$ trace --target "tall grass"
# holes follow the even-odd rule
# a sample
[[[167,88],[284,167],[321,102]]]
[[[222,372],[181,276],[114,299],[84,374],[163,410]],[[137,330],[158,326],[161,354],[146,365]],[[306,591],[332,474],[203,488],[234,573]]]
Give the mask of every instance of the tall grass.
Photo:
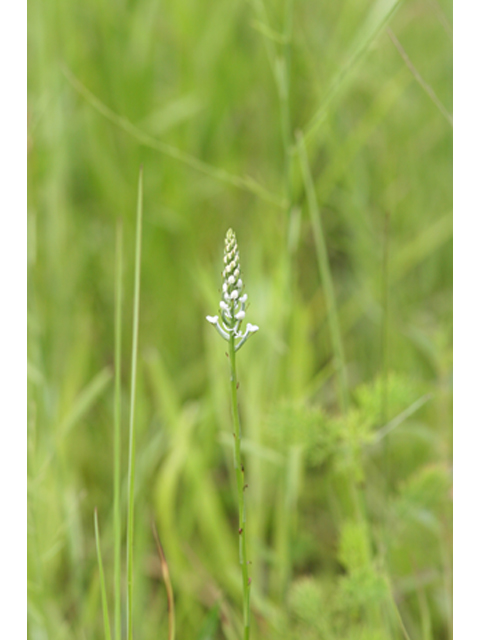
[[[244,462],[248,477],[249,556],[252,560],[251,639],[450,639],[451,557],[451,123],[451,4],[442,0],[409,2],[346,0],[335,3],[204,1],[109,3],[32,0],[29,9],[29,234],[28,383],[29,637],[59,640],[105,637],[102,600],[109,602],[113,637],[169,637],[169,599],[149,523],[156,520],[175,596],[175,625],[178,638],[237,640],[242,628],[237,541],[230,535],[236,518],[230,416],[224,354],[203,318],[218,302],[219,234],[232,225],[240,238],[252,316],[262,329],[237,362]],[[141,306],[139,295],[138,199],[136,175],[143,162],[145,201],[141,254]],[[98,514],[104,582],[100,576],[92,514]],[[129,457],[121,424],[129,410]]]
[[[122,623],[121,619],[122,601],[122,589],[121,552],[122,539],[121,476],[122,445],[121,412],[122,399],[121,386],[121,351],[122,329],[122,290],[123,268],[123,229],[121,221],[118,221],[116,231],[115,293],[115,388],[114,411],[114,524],[114,600],[115,640],[121,640]]]
[[[142,232],[143,196],[143,166],[139,175],[136,226],[134,298],[133,305],[133,321],[131,367],[129,436],[128,461],[128,497],[126,570],[127,580],[126,615],[127,636],[128,640],[133,640],[133,563],[134,529],[135,497],[135,454],[136,446],[135,419],[138,343],[140,302],[140,284]]]

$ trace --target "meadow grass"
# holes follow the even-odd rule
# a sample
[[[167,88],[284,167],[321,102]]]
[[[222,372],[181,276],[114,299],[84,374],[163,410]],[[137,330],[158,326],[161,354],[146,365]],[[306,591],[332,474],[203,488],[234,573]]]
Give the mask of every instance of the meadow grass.
[[[150,0],[81,3],[31,0],[29,7],[29,58],[28,543],[28,635],[36,639],[172,638],[172,606],[175,602],[175,636],[183,640],[239,640],[243,631],[241,570],[238,562],[237,507],[227,359],[204,316],[217,308],[222,236],[231,225],[237,233],[250,306],[247,314],[262,328],[237,359],[243,461],[249,485],[247,506],[252,640],[451,639],[451,276],[451,3],[441,0],[344,0],[334,3],[264,0],[157,3]],[[156,522],[164,556],[158,554],[151,522]]]

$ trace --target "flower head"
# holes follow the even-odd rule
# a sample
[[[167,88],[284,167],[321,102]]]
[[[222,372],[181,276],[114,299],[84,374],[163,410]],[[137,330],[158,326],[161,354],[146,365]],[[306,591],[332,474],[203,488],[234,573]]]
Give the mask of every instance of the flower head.
[[[206,320],[216,327],[221,336],[228,341],[233,337],[237,342],[235,350],[239,349],[245,342],[249,336],[258,330],[257,326],[247,323],[245,332],[241,332],[241,324],[245,317],[245,308],[248,294],[243,293],[243,282],[241,276],[240,258],[235,234],[231,228],[226,232],[224,255],[224,269],[222,273],[223,281],[222,289],[223,297],[219,304],[221,323],[218,316],[207,316]]]

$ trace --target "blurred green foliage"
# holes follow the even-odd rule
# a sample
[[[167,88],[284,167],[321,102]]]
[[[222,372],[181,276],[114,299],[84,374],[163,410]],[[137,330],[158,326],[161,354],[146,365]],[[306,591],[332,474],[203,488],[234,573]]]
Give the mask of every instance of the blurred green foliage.
[[[126,450],[132,315],[135,209],[138,168],[143,162],[145,183],[138,382],[134,619],[136,638],[167,638],[167,604],[149,521],[155,519],[168,562],[176,598],[178,639],[237,639],[240,625],[241,583],[238,565],[228,375],[223,346],[204,318],[218,307],[223,236],[230,225],[236,230],[249,302],[248,318],[261,328],[239,355],[240,405],[245,444],[254,639],[378,640],[403,638],[441,640],[451,637],[451,206],[452,127],[425,84],[449,114],[452,109],[451,3],[444,0],[342,0],[338,2],[206,0],[30,1],[28,14],[29,296],[28,552],[29,636],[33,640],[103,638],[103,625],[92,515],[97,506],[109,600],[113,603],[113,387],[115,226],[120,218],[124,227],[123,388],[124,446]],[[350,409],[342,414],[324,296],[295,142],[298,130],[304,133],[332,271],[349,384]],[[389,28],[408,57],[409,66],[389,35]]]

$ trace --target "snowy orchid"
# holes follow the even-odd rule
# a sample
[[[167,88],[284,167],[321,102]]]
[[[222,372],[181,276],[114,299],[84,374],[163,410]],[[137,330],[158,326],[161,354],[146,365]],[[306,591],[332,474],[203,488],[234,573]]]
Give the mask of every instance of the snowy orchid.
[[[235,347],[235,352],[245,343],[249,336],[259,330],[258,326],[247,323],[245,331],[241,332],[241,324],[245,317],[245,310],[247,298],[247,293],[242,293],[244,284],[241,278],[240,258],[235,234],[232,229],[228,229],[225,239],[223,282],[222,288],[223,298],[219,303],[220,315],[206,317],[207,321],[211,323],[225,340],[230,341],[232,336],[236,342]]]

